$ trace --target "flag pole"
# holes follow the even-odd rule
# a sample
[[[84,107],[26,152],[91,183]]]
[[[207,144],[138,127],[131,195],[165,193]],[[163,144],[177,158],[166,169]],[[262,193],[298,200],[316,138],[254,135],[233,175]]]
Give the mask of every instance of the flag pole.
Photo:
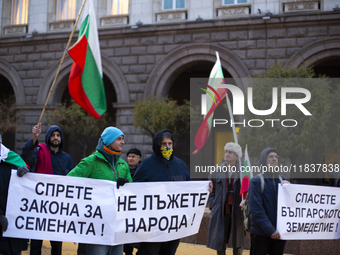
[[[235,143],[238,144],[238,140],[236,131],[235,127],[234,123],[235,124],[234,118],[232,112],[232,110],[230,102],[227,91],[226,93],[226,98],[228,109],[228,110],[232,124],[232,128],[234,140]],[[221,72],[223,73],[221,62],[219,56],[219,54],[216,50],[216,55],[220,63]],[[239,167],[241,167],[241,160],[239,157]],[[242,184],[242,179],[240,175],[240,184]],[[223,74],[223,79],[224,79],[224,75]]]
[[[71,42],[73,38],[74,33],[76,28],[81,14],[85,4],[86,0],[84,0],[81,7],[75,22],[75,24],[72,31],[67,44],[61,60],[56,74],[51,87],[49,91],[49,93],[42,111],[38,122],[38,126],[41,121],[47,106],[49,100],[54,87],[58,76],[62,65],[68,49]]]

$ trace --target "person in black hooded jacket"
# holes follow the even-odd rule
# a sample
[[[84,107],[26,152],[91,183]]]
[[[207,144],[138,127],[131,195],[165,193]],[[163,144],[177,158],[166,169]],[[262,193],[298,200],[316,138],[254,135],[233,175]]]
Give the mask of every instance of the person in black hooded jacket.
[[[181,160],[173,155],[174,141],[172,133],[168,130],[161,130],[153,137],[153,148],[154,154],[142,161],[142,162],[135,172],[133,179],[134,182],[152,182],[175,181],[191,181],[188,166]],[[138,255],[175,255],[180,239],[175,240],[164,242],[143,243],[142,242],[138,251]]]
[[[28,165],[30,165],[34,172],[46,173],[58,175],[66,175],[73,167],[72,159],[68,153],[62,151],[64,144],[64,135],[62,130],[59,126],[55,125],[50,126],[47,131],[45,138],[45,144],[39,144],[38,138],[41,133],[41,123],[40,123],[32,128],[33,138],[29,139],[24,146],[21,153],[21,157],[25,160]],[[41,255],[42,240],[35,240],[31,239],[30,250],[30,255]],[[62,242],[50,241],[52,247],[51,252],[52,255],[62,255]],[[22,176],[26,173],[18,173],[19,176]],[[50,164],[45,159],[51,160]],[[51,167],[50,171],[49,173],[47,169]]]

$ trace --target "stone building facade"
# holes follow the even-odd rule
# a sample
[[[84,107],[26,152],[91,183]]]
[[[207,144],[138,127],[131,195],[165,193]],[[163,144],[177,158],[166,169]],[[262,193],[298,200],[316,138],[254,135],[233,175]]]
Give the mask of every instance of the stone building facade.
[[[332,77],[339,77],[340,63],[340,10],[335,1],[328,0],[312,1],[254,1],[250,0],[245,3],[228,5],[223,5],[223,0],[203,1],[185,0],[185,8],[169,10],[162,10],[163,1],[157,0],[130,0],[128,14],[106,15],[107,0],[95,1],[102,60],[103,72],[107,82],[113,89],[116,100],[109,103],[115,110],[116,125],[126,134],[126,148],[136,146],[147,153],[151,153],[151,139],[139,133],[132,123],[134,104],[137,100],[142,100],[149,95],[168,95],[176,80],[182,73],[191,72],[195,66],[209,64],[205,71],[209,71],[215,60],[215,51],[219,52],[223,68],[233,78],[250,77],[264,70],[275,62],[280,61],[287,66],[297,67],[305,63],[318,67],[323,70],[332,70]],[[11,24],[10,10],[12,0],[0,0],[1,23],[0,50],[0,77],[12,88],[2,93],[15,94],[16,107],[20,117],[17,121],[20,125],[15,134],[15,150],[19,152],[27,139],[31,138],[31,129],[38,121],[67,43],[75,19],[56,20],[56,1],[29,0],[27,24]],[[67,86],[72,60],[66,56],[48,103],[48,109],[61,101]],[[82,1],[76,0],[76,14],[80,8]],[[47,130],[47,124],[43,124],[43,131]],[[76,42],[77,31],[72,41]],[[199,75],[198,70],[192,75]],[[240,85],[243,89],[247,85]]]

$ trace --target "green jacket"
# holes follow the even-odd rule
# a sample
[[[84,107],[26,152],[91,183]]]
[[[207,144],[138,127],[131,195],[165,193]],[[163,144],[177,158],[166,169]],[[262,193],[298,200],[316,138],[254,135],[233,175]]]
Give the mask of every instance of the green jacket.
[[[93,154],[81,160],[81,162],[66,175],[68,176],[85,177],[90,178],[106,180],[115,181],[119,178],[125,178],[132,182],[132,179],[130,174],[130,170],[127,162],[120,158],[117,162],[115,167],[112,166],[99,151],[96,150]]]

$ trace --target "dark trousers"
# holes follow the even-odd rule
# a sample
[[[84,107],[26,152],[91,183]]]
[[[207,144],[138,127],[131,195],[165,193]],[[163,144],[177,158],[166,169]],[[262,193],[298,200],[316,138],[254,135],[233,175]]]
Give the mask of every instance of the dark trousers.
[[[138,255],[175,255],[177,249],[180,241],[179,239],[175,240],[174,240],[166,242],[148,243],[141,243],[140,247],[138,250]]]
[[[123,246],[123,250],[125,254],[126,255],[132,255],[133,253],[133,251],[134,247],[129,244],[124,244]]]
[[[251,246],[250,255],[283,255],[284,250],[286,242],[285,240],[279,240],[273,239],[269,237],[260,236],[251,234]]]
[[[232,221],[231,217],[231,213],[226,213],[224,216],[224,250],[220,251],[217,251],[217,255],[225,255],[226,246],[229,242],[231,230]],[[243,247],[233,247],[233,255],[242,255],[243,251]],[[229,243],[232,244],[232,243],[233,242]]]
[[[31,239],[30,246],[30,255],[41,255],[41,252],[43,240],[35,240]],[[51,255],[61,255],[62,253],[62,242],[52,241],[50,241],[51,247]]]

